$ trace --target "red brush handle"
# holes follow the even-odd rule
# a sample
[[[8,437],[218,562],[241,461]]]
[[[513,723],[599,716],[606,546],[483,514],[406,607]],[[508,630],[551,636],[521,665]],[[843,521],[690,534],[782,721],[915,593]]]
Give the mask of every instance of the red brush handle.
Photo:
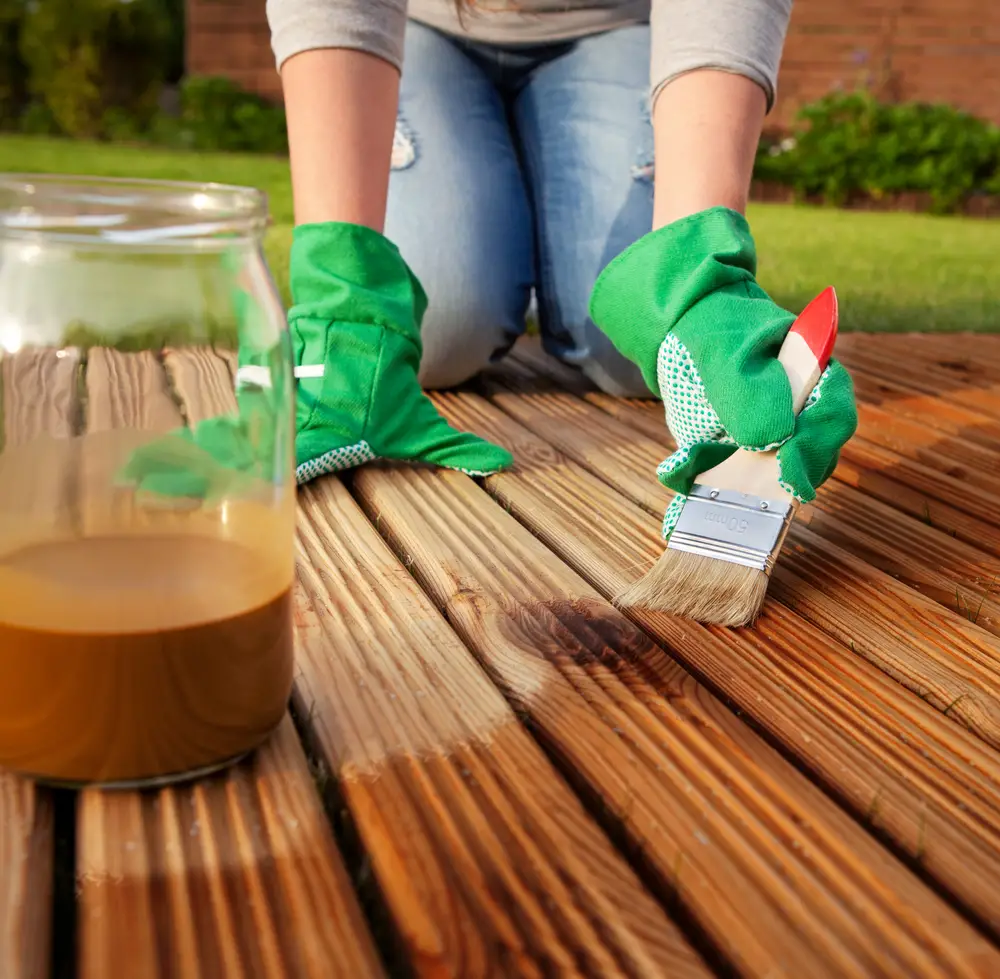
[[[779,353],[779,359],[785,369],[792,387],[794,410],[798,414],[829,361],[835,344],[838,326],[838,302],[834,287],[828,287],[808,304],[796,320],[785,340]]]

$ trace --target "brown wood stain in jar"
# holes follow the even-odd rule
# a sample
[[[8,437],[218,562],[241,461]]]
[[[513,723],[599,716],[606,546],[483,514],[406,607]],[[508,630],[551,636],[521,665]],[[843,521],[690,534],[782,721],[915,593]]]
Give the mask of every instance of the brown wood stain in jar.
[[[133,780],[186,772],[211,766],[255,748],[281,719],[291,690],[293,657],[288,588],[254,596],[253,552],[238,544],[206,537],[78,538],[30,546],[0,560],[3,601],[0,610],[0,764],[47,779],[76,782]]]
[[[129,354],[95,348],[87,352],[85,406],[81,404],[77,359],[55,351],[31,351],[4,359],[5,449],[0,470],[0,672],[0,764],[48,780],[73,783],[141,781],[181,776],[217,766],[256,748],[281,720],[292,687],[293,657],[290,590],[293,573],[291,499],[285,512],[255,502],[234,500],[190,509],[144,505],[129,489],[115,487],[116,475],[135,447],[184,423],[159,362],[148,352]],[[29,398],[32,378],[42,389]]]

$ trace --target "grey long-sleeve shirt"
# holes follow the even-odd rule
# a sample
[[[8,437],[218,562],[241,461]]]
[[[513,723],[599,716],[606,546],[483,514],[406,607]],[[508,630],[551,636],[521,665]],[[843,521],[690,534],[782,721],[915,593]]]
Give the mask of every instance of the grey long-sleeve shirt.
[[[739,73],[758,83],[767,93],[769,109],[773,103],[779,64],[793,0],[480,0],[466,7],[460,20],[452,0],[374,0],[267,0],[267,14],[272,34],[272,45],[278,66],[294,54],[316,48],[351,48],[377,55],[401,69],[406,16],[450,34],[501,45],[534,44],[572,39],[627,24],[651,23],[651,92],[653,97],[666,82],[687,71],[708,67]]]

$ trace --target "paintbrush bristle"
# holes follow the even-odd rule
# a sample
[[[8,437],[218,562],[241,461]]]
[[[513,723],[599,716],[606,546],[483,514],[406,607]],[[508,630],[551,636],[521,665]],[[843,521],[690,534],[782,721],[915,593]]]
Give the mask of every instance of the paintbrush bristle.
[[[702,622],[727,626],[743,626],[753,622],[762,608],[770,579],[765,572],[726,561],[667,548],[648,572],[616,598],[614,604],[621,608],[640,608],[664,612]]]

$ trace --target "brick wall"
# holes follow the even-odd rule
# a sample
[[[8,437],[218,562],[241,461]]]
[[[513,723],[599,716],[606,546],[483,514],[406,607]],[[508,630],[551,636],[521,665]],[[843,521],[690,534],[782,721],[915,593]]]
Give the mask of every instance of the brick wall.
[[[779,100],[769,124],[788,124],[798,107],[839,86],[851,88],[861,81],[888,98],[947,101],[1000,124],[1000,4],[989,0],[795,0],[779,81]],[[270,47],[264,0],[188,0],[187,65],[189,73],[227,75],[245,87],[273,99],[281,96]]]
[[[888,99],[949,102],[968,111],[1000,123],[1000,4],[983,0],[795,0],[779,80],[779,99],[774,122],[789,122],[798,107],[840,86],[853,89],[860,81]]]
[[[270,46],[270,35],[265,12],[265,0],[186,0],[186,69],[189,74],[228,76],[246,89],[276,100],[281,98],[281,90]]]

